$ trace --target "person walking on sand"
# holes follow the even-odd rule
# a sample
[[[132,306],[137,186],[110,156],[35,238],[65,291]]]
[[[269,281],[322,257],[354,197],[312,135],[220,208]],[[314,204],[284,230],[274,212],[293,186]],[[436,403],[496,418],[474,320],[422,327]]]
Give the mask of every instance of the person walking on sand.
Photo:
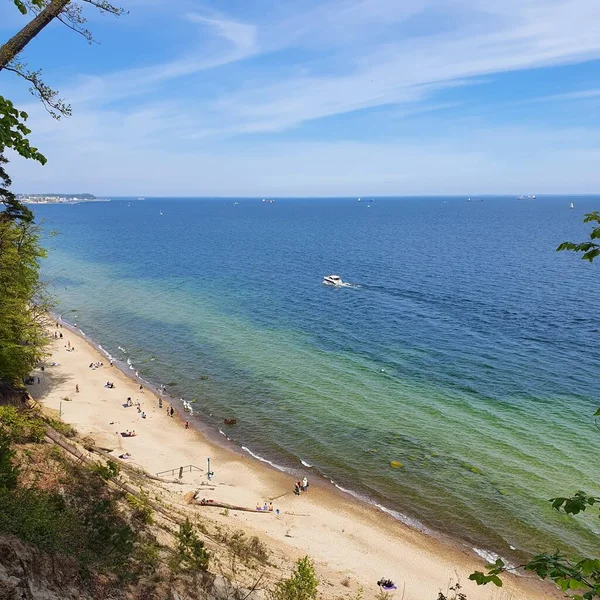
[[[302,491],[305,492],[307,491],[308,487],[308,481],[306,477],[304,477],[302,481]]]
[[[185,429],[189,429],[189,423],[186,419],[185,424]]]
[[[174,409],[171,405],[170,412],[170,416],[173,417],[174,411]]]
[[[79,393],[79,387],[77,383],[75,387],[76,388],[76,392]]]

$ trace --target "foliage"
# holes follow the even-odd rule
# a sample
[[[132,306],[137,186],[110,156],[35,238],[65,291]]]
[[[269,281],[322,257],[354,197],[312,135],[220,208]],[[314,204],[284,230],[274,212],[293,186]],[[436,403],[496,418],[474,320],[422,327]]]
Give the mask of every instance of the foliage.
[[[44,439],[45,433],[45,425],[33,412],[20,410],[13,406],[0,406],[0,432],[6,436],[11,442],[24,443],[30,442],[39,443]]]
[[[95,473],[99,476],[106,481],[113,479],[117,477],[120,471],[120,467],[115,461],[109,460],[106,464],[100,463],[102,462],[97,462],[91,467],[91,471]]]
[[[144,524],[149,525],[153,524],[153,510],[150,504],[150,500],[149,495],[142,490],[140,490],[139,496],[127,495],[127,501],[132,510],[132,514],[133,518]]]
[[[240,559],[246,563],[255,560],[262,564],[266,564],[268,560],[268,552],[267,548],[256,535],[247,539],[245,532],[238,530],[230,534],[226,533],[218,533],[217,539],[229,547],[233,555]]]
[[[15,108],[12,102],[0,95],[0,201],[4,206],[4,212],[0,213],[0,218],[13,220],[18,219],[33,221],[33,215],[29,209],[18,202],[10,190],[11,181],[4,167],[9,162],[4,155],[5,148],[10,148],[24,158],[35,160],[45,165],[46,160],[36,147],[32,146],[27,138],[30,132],[25,123],[28,117],[26,113]]]
[[[22,380],[29,375],[30,371],[44,357],[44,348],[48,341],[45,331],[46,315],[50,302],[39,279],[39,260],[46,255],[39,243],[40,231],[38,226],[27,220],[0,219],[0,382],[15,386],[22,385]]]
[[[288,579],[278,582],[270,594],[271,600],[316,600],[319,582],[316,575],[313,561],[307,555],[297,561],[291,575]]]
[[[68,438],[74,438],[77,434],[77,432],[73,426],[60,420],[47,416],[42,416],[43,420],[54,429],[60,433],[64,436]]]
[[[16,452],[12,448],[11,438],[4,431],[0,431],[0,493],[5,490],[11,490],[17,487],[18,475],[18,470],[13,461]]]
[[[178,541],[175,559],[175,564],[176,568],[183,569],[192,572],[206,571],[208,567],[210,556],[209,552],[205,549],[204,544],[198,536],[191,522],[186,518],[185,522],[181,523],[179,531],[176,535]]]
[[[594,227],[589,235],[591,241],[580,243],[564,242],[558,246],[557,251],[561,251],[565,250],[584,253],[581,257],[583,260],[587,260],[591,262],[600,255],[600,245],[592,240],[600,240],[600,213],[596,211],[585,215],[584,223],[596,223],[599,225]]]

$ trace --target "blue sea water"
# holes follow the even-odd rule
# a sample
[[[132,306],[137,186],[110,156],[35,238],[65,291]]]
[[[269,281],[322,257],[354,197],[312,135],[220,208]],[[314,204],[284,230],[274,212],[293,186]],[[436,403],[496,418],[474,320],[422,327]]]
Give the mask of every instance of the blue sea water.
[[[237,418],[237,425],[225,431],[234,443],[279,465],[320,475],[422,526],[509,557],[542,548],[592,551],[597,547],[598,518],[567,518],[552,510],[546,499],[581,489],[599,494],[600,434],[592,416],[598,405],[600,266],[554,250],[562,240],[583,240],[590,228],[582,224],[583,213],[600,208],[600,197],[575,197],[576,210],[569,210],[570,197],[547,197],[526,201],[497,197],[469,203],[463,197],[380,199],[282,199],[270,204],[251,199],[185,199],[161,198],[35,207],[36,216],[61,234],[46,241],[51,250],[42,270],[59,302],[58,311],[119,359],[130,359],[143,377],[194,403],[197,417],[217,431],[225,418]],[[335,273],[357,286],[337,289],[322,285],[322,276]],[[401,461],[403,469],[390,469],[391,460]]]

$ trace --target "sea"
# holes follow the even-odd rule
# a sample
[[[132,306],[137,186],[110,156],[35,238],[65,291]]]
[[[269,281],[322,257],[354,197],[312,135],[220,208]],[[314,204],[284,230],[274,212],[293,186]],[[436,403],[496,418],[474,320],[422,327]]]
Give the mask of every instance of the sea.
[[[290,483],[301,474],[324,481],[422,531],[446,536],[490,559],[498,555],[512,562],[541,550],[589,553],[596,552],[600,521],[595,513],[570,518],[553,510],[548,499],[582,490],[600,495],[600,428],[593,416],[599,405],[600,265],[555,249],[563,240],[585,241],[591,228],[583,223],[584,213],[600,208],[600,196],[540,196],[522,201],[510,196],[467,200],[466,196],[380,198],[286,198],[264,203],[261,198],[114,198],[110,201],[34,206],[49,253],[41,268],[63,319],[77,327],[132,374],[192,404],[194,421],[243,452],[290,474]],[[351,285],[338,288],[322,284],[324,275],[336,274]],[[237,419],[236,425],[224,426],[224,419]]]

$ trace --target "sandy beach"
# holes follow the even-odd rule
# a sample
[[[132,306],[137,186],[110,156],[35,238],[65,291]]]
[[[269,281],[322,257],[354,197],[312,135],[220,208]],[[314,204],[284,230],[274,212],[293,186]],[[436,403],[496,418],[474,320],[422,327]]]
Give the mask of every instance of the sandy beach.
[[[165,399],[159,409],[159,397],[147,389],[140,391],[138,383],[110,365],[108,360],[81,336],[65,328],[51,330],[60,331],[64,339],[53,340],[45,371],[35,371],[36,383],[28,387],[31,395],[46,407],[60,412],[62,419],[75,427],[80,435],[92,437],[98,446],[111,450],[115,457],[126,452],[132,454],[129,462],[155,474],[193,464],[203,470],[183,473],[183,485],[164,485],[178,502],[183,503],[184,495],[207,483],[206,460],[210,456],[214,489],[203,494],[214,501],[252,508],[272,500],[275,511],[268,513],[231,511],[227,516],[212,508],[199,506],[194,509],[209,519],[231,522],[251,535],[257,535],[283,560],[292,561],[307,554],[315,560],[318,573],[323,582],[321,589],[326,596],[347,596],[362,586],[365,598],[374,598],[378,591],[376,581],[383,576],[393,579],[399,588],[395,596],[407,600],[432,600],[458,578],[469,600],[535,600],[563,596],[533,577],[505,575],[503,588],[477,586],[467,578],[473,570],[484,568],[484,562],[469,551],[414,530],[381,511],[313,482],[306,494],[293,495],[294,478],[255,460],[214,444],[193,428],[186,429],[176,412],[173,418],[167,414],[170,404]],[[125,431],[136,431],[135,437],[122,437]],[[93,370],[89,364],[103,362],[104,366]],[[128,397],[132,398],[134,406],[126,407]],[[107,381],[114,382],[114,389],[106,388]],[[345,586],[341,583],[346,577],[351,582]],[[139,401],[141,413],[134,404]]]

